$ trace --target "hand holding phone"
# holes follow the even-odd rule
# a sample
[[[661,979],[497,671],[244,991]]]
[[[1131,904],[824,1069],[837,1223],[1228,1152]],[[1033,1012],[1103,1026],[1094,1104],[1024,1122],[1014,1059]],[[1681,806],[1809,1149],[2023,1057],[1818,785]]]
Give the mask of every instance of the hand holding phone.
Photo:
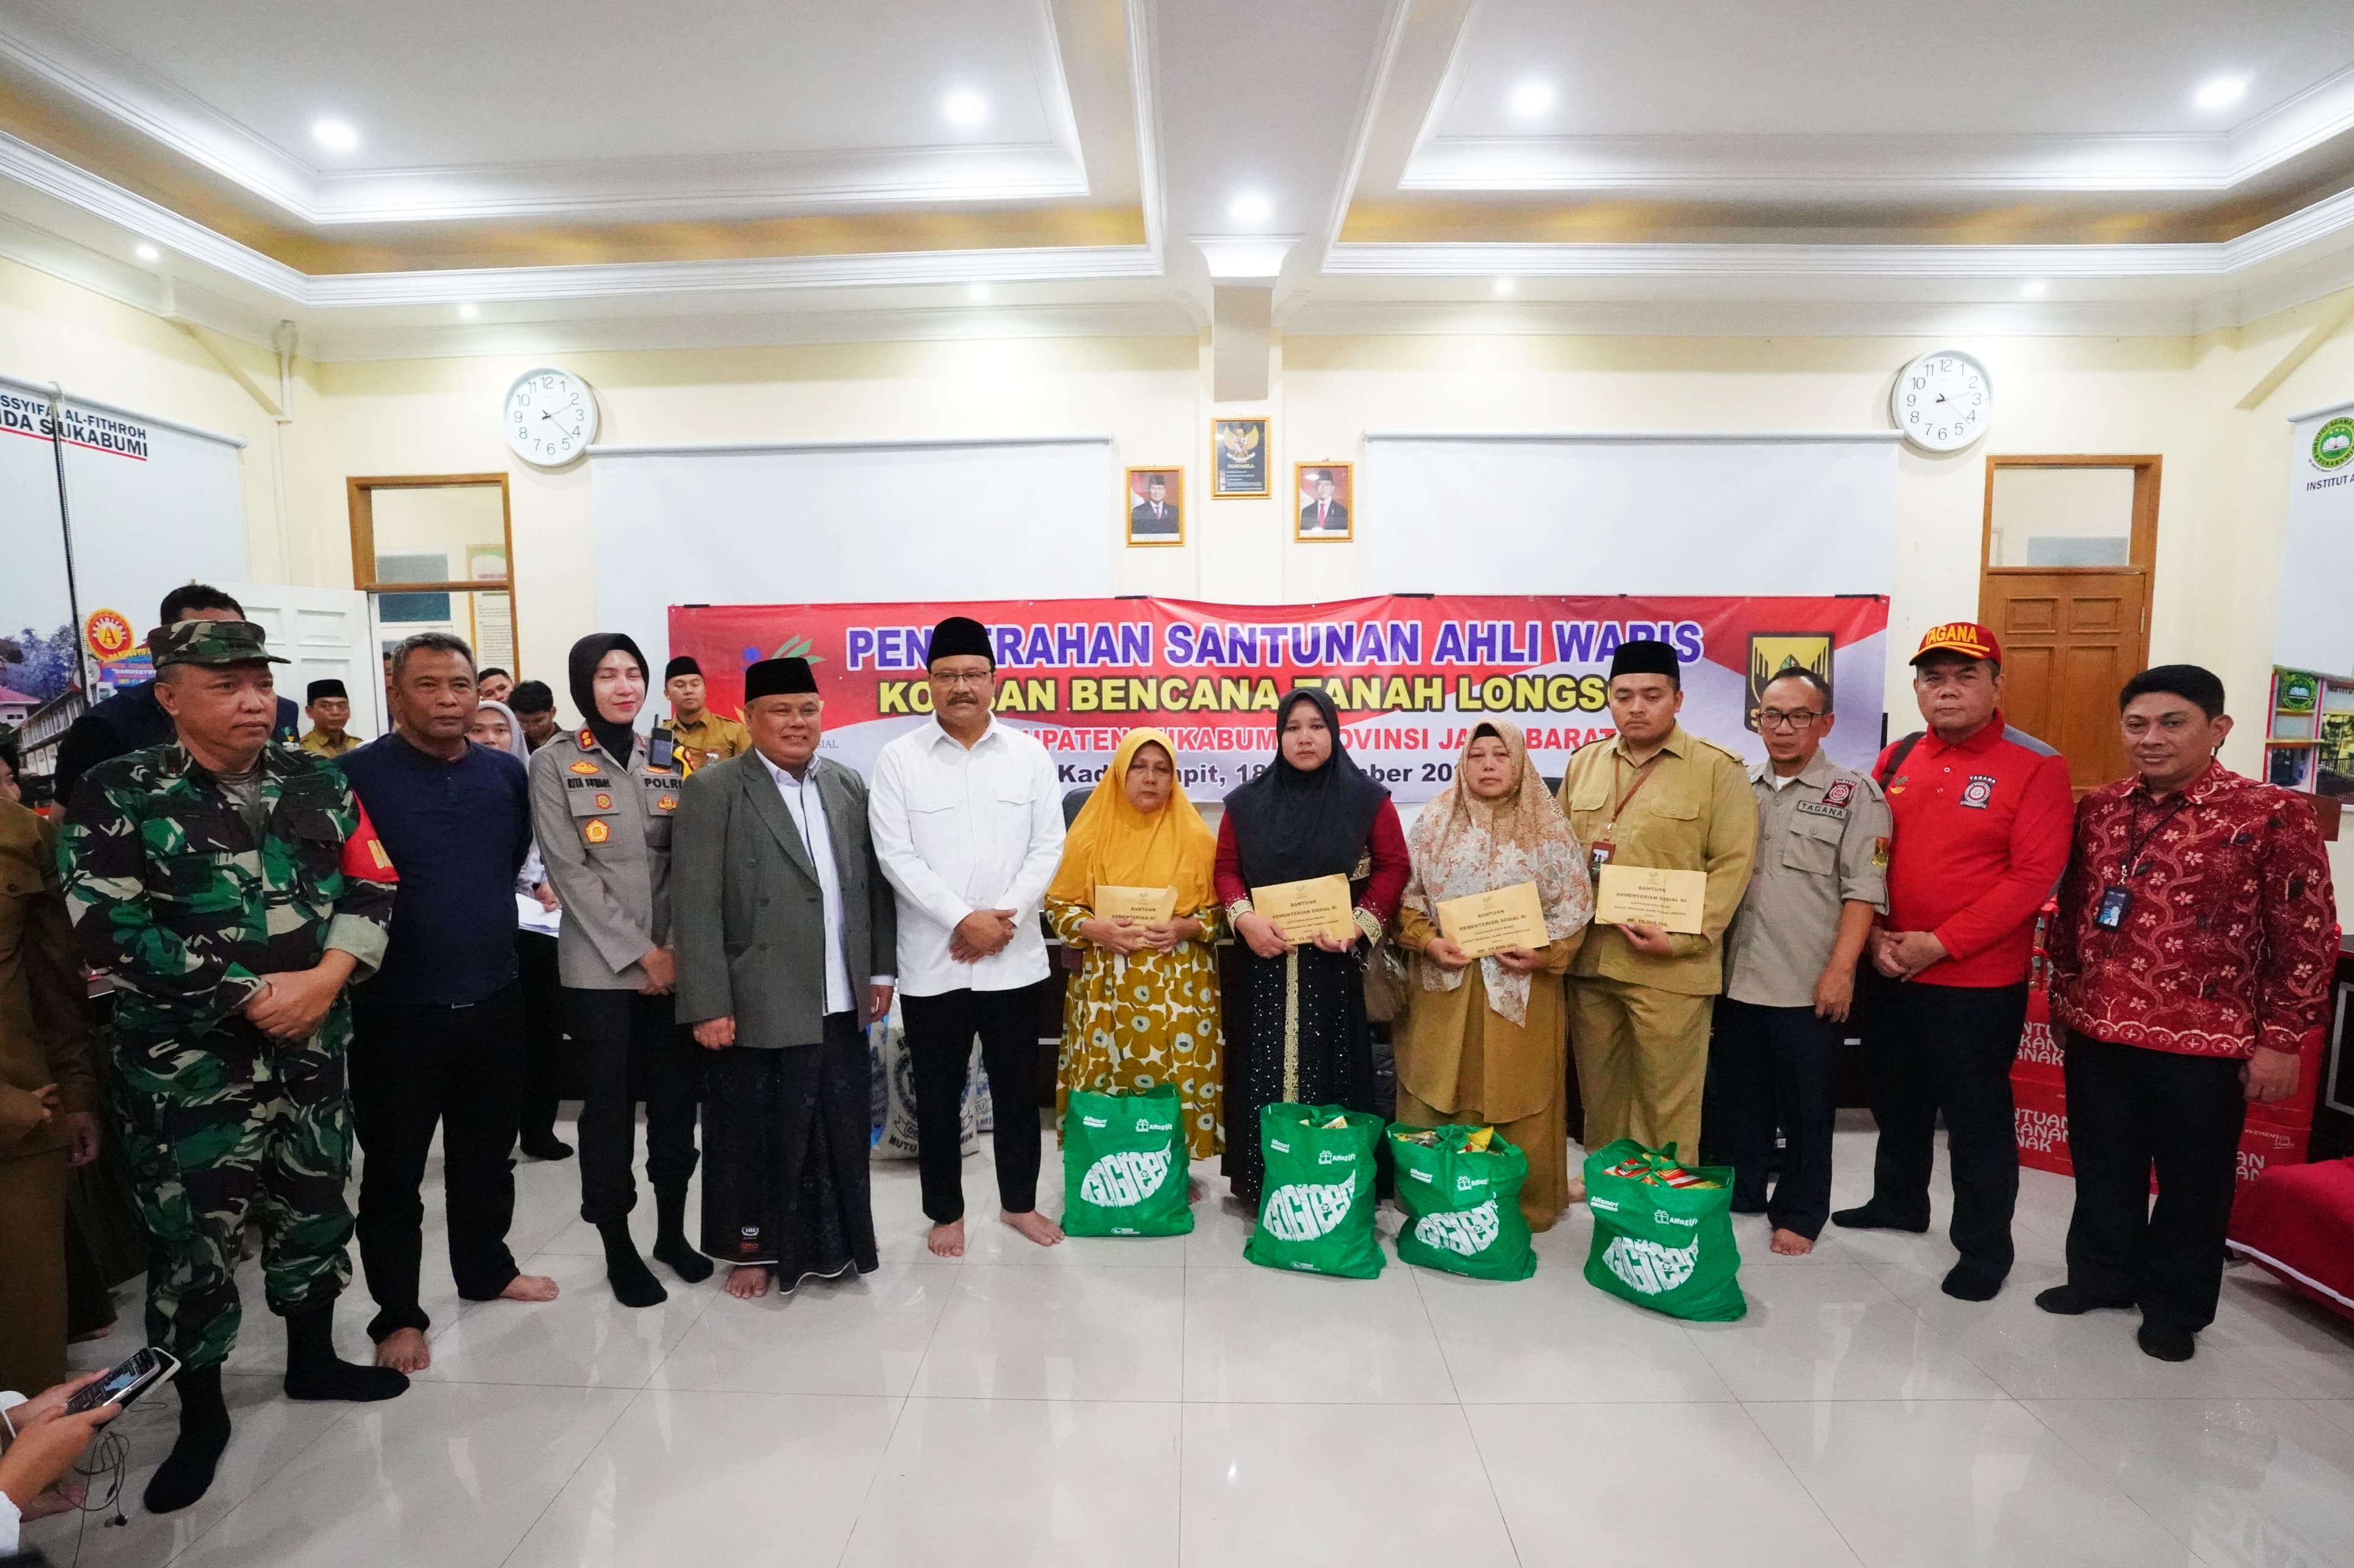
[[[138,1351],[101,1377],[80,1389],[65,1403],[63,1414],[69,1415],[80,1414],[111,1404],[125,1408],[150,1389],[175,1375],[181,1363],[167,1352],[150,1346]]]

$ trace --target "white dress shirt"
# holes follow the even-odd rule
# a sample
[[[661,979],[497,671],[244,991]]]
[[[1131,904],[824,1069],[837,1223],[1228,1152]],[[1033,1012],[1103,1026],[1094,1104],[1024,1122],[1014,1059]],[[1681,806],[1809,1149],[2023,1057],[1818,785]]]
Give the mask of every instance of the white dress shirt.
[[[1038,913],[1060,858],[1065,834],[1059,782],[1052,758],[1035,739],[994,719],[968,749],[932,720],[886,744],[877,756],[870,789],[870,825],[878,860],[898,896],[898,974],[904,994],[927,997],[959,990],[1007,991],[1044,980],[1049,970]],[[1001,951],[967,965],[950,957],[949,938],[956,925],[976,909],[1012,909],[1014,935]]]
[[[855,1012],[864,1020],[864,1007],[854,1000],[844,953],[841,882],[821,790],[769,760],[765,754],[755,752],[777,786],[783,803],[799,832],[819,878],[826,958],[825,1013]],[[892,976],[877,975],[870,982],[878,986],[895,983]]]

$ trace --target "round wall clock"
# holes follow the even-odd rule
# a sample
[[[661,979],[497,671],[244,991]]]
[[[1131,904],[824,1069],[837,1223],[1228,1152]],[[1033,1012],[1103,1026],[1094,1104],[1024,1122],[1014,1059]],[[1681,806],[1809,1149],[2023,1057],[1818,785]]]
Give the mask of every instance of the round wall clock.
[[[1994,397],[1990,375],[1975,355],[1950,347],[1924,354],[1899,371],[1891,393],[1891,416],[1896,427],[1909,442],[1928,452],[1951,452],[1967,446],[1984,434],[1991,417]]]
[[[565,370],[546,367],[530,370],[516,377],[506,392],[502,411],[504,433],[510,449],[524,461],[540,467],[557,468],[579,457],[595,440],[599,429],[599,409],[592,388],[578,376]]]

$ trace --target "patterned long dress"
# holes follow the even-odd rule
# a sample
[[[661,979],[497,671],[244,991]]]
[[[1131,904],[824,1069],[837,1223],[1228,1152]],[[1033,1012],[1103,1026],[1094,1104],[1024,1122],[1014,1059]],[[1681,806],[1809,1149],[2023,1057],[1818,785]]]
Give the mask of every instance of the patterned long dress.
[[[1182,942],[1172,951],[1116,955],[1087,942],[1078,928],[1094,916],[1086,905],[1050,900],[1045,906],[1051,925],[1065,944],[1084,955],[1084,967],[1066,987],[1064,1026],[1057,1074],[1057,1127],[1073,1088],[1139,1088],[1173,1081],[1182,1100],[1190,1159],[1215,1157],[1224,1149],[1221,1063],[1223,1044],[1219,976],[1214,944],[1224,931],[1224,915],[1213,906],[1197,912],[1205,928],[1201,938]]]

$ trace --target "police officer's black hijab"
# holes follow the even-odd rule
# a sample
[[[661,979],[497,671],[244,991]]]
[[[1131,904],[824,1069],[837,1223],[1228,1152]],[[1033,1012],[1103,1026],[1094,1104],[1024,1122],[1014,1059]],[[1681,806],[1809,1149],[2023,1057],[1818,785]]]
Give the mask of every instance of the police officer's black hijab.
[[[645,658],[635,641],[624,632],[593,633],[574,643],[567,659],[569,693],[599,744],[626,769],[631,763],[635,741],[633,726],[605,719],[598,705],[594,686],[594,673],[607,653],[619,648],[636,662],[642,680],[648,668]]]
[[[1390,792],[1364,773],[1345,750],[1334,705],[1325,691],[1299,689],[1286,695],[1277,715],[1278,745],[1274,765],[1225,797],[1225,813],[1234,821],[1236,847],[1246,885],[1262,886],[1352,872],[1363,853],[1373,819]],[[1332,739],[1327,762],[1310,771],[1297,768],[1283,755],[1281,731],[1296,705],[1310,703],[1320,712]]]

